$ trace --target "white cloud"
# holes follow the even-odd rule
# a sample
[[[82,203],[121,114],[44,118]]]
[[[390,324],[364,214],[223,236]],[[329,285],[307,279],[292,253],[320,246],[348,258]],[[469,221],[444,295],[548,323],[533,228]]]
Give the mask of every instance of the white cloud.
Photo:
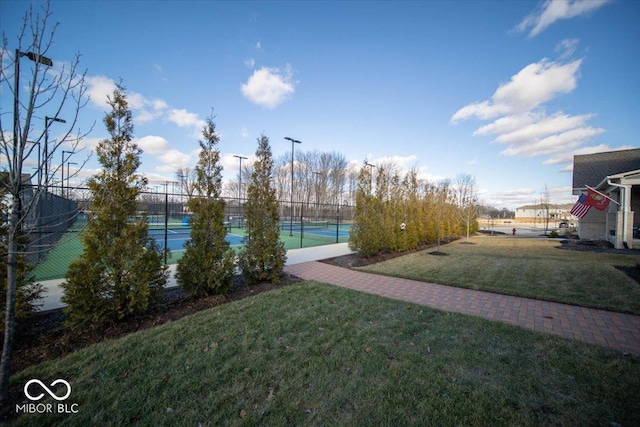
[[[417,172],[417,178],[431,183],[439,182],[449,177],[441,175],[436,175],[430,172],[426,166],[417,167],[417,161],[418,159],[416,155],[400,156],[395,156],[373,157],[370,153],[366,156],[367,162],[377,167],[384,166],[393,168],[393,172],[397,172],[403,178],[410,170],[415,168]],[[360,169],[363,165],[362,163],[353,161],[356,169]],[[372,173],[376,174],[376,168]]]
[[[242,127],[240,131],[240,136],[243,138],[247,138],[251,136],[251,134],[247,127]]]
[[[241,90],[245,98],[257,105],[271,109],[275,108],[283,103],[295,93],[295,84],[292,80],[292,73],[289,65],[283,70],[273,68],[263,67],[253,73],[245,83],[241,85]]]
[[[185,109],[181,109],[169,108],[168,104],[163,100],[158,98],[150,99],[136,92],[127,91],[127,101],[130,109],[135,113],[136,121],[142,122],[157,118],[166,115],[167,119],[181,127],[186,127],[195,126],[199,127],[205,122],[198,118],[197,114],[189,112]],[[86,77],[89,96],[92,102],[97,106],[106,110],[110,108],[107,102],[109,96],[111,96],[116,87],[115,81],[103,76]]]
[[[417,155],[401,156],[396,155],[392,156],[377,157],[375,158],[369,155],[367,158],[368,163],[375,165],[387,164],[400,166],[399,167],[404,170],[408,170],[413,167],[417,164]]]
[[[562,59],[572,56],[575,52],[579,43],[579,39],[575,38],[571,39],[564,39],[556,46],[555,51],[559,53]]]
[[[473,136],[500,134],[512,132],[533,122],[536,118],[537,114],[531,113],[526,113],[519,115],[514,115],[502,117],[487,125],[485,125],[473,132]]]
[[[504,207],[514,210],[519,207],[539,203],[540,194],[543,189],[521,188],[516,190],[501,192],[489,192],[483,189],[478,192],[482,194],[482,199],[481,203],[500,209]],[[550,196],[550,202],[553,204],[558,204],[571,203],[575,202],[575,196],[571,195],[571,187],[550,187],[548,189]]]
[[[185,109],[171,109],[166,118],[180,127],[195,127],[200,128],[204,125],[204,121],[199,118],[197,114],[189,112]]]
[[[151,154],[159,154],[164,152],[170,148],[168,141],[164,138],[160,136],[149,135],[135,140],[133,141],[142,149],[144,153]]]
[[[456,112],[451,119],[452,124],[472,117],[487,119],[505,115],[525,113],[552,99],[560,93],[569,93],[577,87],[577,76],[582,60],[576,60],[566,64],[552,62],[546,59],[542,59],[536,63],[530,64],[514,75],[508,83],[501,84],[489,100],[482,102],[469,104]]]
[[[240,165],[240,160],[231,153],[220,154],[222,155],[220,161],[222,165],[226,175],[228,175],[228,178],[232,180],[236,180]],[[242,166],[243,170],[248,166],[253,165],[257,159],[254,153],[249,155],[243,155],[243,157],[247,157],[246,159],[242,159]]]
[[[255,65],[255,59],[253,58],[248,58],[248,59],[244,61],[244,65],[249,68],[253,68]]]
[[[134,92],[128,92],[127,95],[127,100],[129,107],[133,110],[139,110],[143,108],[144,108],[147,103],[147,101],[144,96],[138,93]]]
[[[566,62],[552,62],[546,58],[525,67],[512,77],[509,82],[501,84],[490,99],[467,105],[457,111],[451,118],[452,123],[471,118],[494,121],[482,126],[473,132],[474,136],[495,135],[494,142],[510,145],[499,155],[525,157],[550,156],[554,158],[566,158],[588,140],[603,133],[604,129],[591,126],[587,123],[596,115],[590,113],[572,116],[559,112],[549,115],[545,112],[545,104],[562,94],[571,92],[576,88],[582,59]],[[579,41],[573,39],[564,41],[558,46],[566,52],[573,50]]]
[[[153,69],[154,67],[155,74],[159,76],[160,80],[164,82],[167,82],[168,80],[164,75],[164,71],[162,66],[159,64],[154,64]]]
[[[258,41],[255,46],[255,47],[257,50],[261,50],[262,48],[262,46],[261,41]]]
[[[163,154],[157,157],[165,164],[156,168],[159,171],[164,172],[168,172],[172,173],[179,168],[190,166],[191,157],[187,154],[186,154],[174,149],[169,149]]]
[[[537,189],[520,189],[510,192],[497,192],[492,194],[492,198],[500,203],[496,206],[506,206],[512,209],[515,209],[522,206],[540,203],[540,199],[543,188],[539,188]],[[572,203],[575,201],[575,197],[571,193],[571,187],[567,186],[563,187],[548,187],[549,197],[551,204],[563,204]]]
[[[549,117],[544,117],[539,120],[513,131],[499,135],[495,141],[502,143],[519,144],[537,140],[543,137],[583,126],[589,119],[593,117],[593,114],[588,114],[576,116],[571,116],[559,114]]]
[[[516,26],[516,30],[524,32],[530,29],[528,36],[533,37],[540,33],[552,24],[559,20],[573,18],[597,9],[609,2],[611,0],[546,0],[538,9],[527,16]]]
[[[151,104],[154,110],[157,111],[162,111],[168,108],[168,106],[166,102],[164,100],[160,99],[155,99],[151,101]]]
[[[116,87],[115,83],[112,79],[102,76],[88,76],[84,79],[87,85],[87,92],[91,102],[99,108],[106,110],[110,108],[108,104],[108,97],[112,94]]]
[[[139,110],[133,117],[134,123],[138,124],[142,124],[151,121],[155,118],[155,115],[150,112],[146,110]]]
[[[572,150],[580,145],[586,140],[604,132],[603,128],[583,127],[579,127],[529,143],[518,146],[513,145],[500,153],[502,156],[509,156],[530,157],[555,154],[563,151]]]
[[[92,151],[94,151],[102,140],[102,138],[87,138],[85,137],[79,141],[77,146],[76,148],[77,150],[81,150],[86,148]]]
[[[146,172],[144,174],[148,181],[147,191],[164,193],[165,189],[165,184],[169,181],[175,181],[175,170],[170,170],[168,167],[164,174],[160,174],[152,172]],[[168,189],[171,194],[172,191],[172,183]]]

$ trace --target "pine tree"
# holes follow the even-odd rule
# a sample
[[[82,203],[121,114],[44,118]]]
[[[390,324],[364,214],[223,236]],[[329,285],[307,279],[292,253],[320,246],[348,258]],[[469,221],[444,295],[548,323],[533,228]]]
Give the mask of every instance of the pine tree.
[[[244,240],[245,246],[239,257],[239,264],[245,278],[250,285],[264,281],[279,282],[286,259],[284,244],[279,237],[280,232],[278,220],[278,202],[276,196],[276,191],[271,182],[274,167],[274,163],[268,138],[262,135],[258,140],[257,158],[248,188],[245,209],[246,224],[247,232]]]
[[[195,170],[196,178],[194,185],[195,194],[188,202],[189,211],[193,214],[190,223],[192,227],[191,239],[185,243],[185,253],[178,263],[176,278],[183,289],[192,296],[200,296],[223,293],[229,290],[232,284],[234,269],[234,252],[225,238],[224,215],[225,201],[220,198],[222,189],[222,167],[220,163],[220,155],[217,145],[220,140],[219,136],[216,132],[213,117],[209,117],[203,129],[204,141],[199,141],[201,149],[198,163]]]
[[[67,280],[63,285],[65,292],[62,301],[67,304],[66,311],[69,316],[68,322],[71,327],[95,326],[110,320],[118,320],[128,315],[146,311],[159,295],[167,279],[167,270],[162,261],[162,254],[156,242],[149,236],[146,216],[136,216],[136,198],[147,183],[146,179],[136,173],[140,163],[141,149],[132,142],[133,128],[132,115],[127,103],[125,88],[119,83],[108,101],[112,109],[105,117],[104,123],[111,138],[100,141],[96,151],[103,170],[87,181],[93,196],[88,225],[82,236],[84,251],[81,257],[72,263],[67,273]]]

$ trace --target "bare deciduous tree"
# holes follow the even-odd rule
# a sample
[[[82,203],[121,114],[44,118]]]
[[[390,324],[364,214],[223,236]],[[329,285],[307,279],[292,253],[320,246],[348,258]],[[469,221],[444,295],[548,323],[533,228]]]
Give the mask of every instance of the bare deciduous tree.
[[[175,175],[177,180],[179,184],[181,193],[188,196],[190,198],[193,196],[195,189],[197,181],[197,177],[196,170],[193,168],[187,167],[176,169]]]
[[[540,193],[540,205],[542,212],[545,229],[545,235],[549,232],[550,209],[550,191],[546,183]]]
[[[24,227],[27,218],[33,213],[41,194],[48,188],[52,178],[62,166],[53,164],[54,155],[64,147],[69,152],[74,152],[80,141],[88,132],[71,135],[76,130],[79,113],[88,100],[86,96],[85,73],[78,71],[80,55],[76,55],[75,60],[60,67],[53,67],[53,61],[48,56],[58,24],[52,23],[49,2],[36,11],[32,5],[25,14],[20,32],[13,43],[4,34],[0,51],[0,82],[2,93],[8,97],[13,96],[14,102],[12,126],[8,127],[0,114],[0,166],[6,169],[9,178],[3,184],[10,201],[8,216],[8,231],[6,240],[2,241],[2,252],[6,251],[7,267],[7,285],[4,338],[0,371],[1,379],[1,400],[7,400],[15,322],[15,303],[18,274],[17,261],[19,254],[18,235],[29,232]],[[24,174],[25,165],[30,163],[34,153],[42,153],[36,162],[37,170],[29,178],[36,179],[37,185],[32,185],[29,197],[25,197],[24,185],[30,181]],[[67,131],[56,141],[48,141],[49,120],[61,122],[60,115],[64,115]],[[46,118],[42,125],[37,123],[38,116]],[[21,60],[24,67],[20,70]]]
[[[458,208],[458,214],[466,228],[467,243],[469,240],[471,225],[476,221],[478,214],[478,198],[475,178],[473,176],[466,174],[462,174],[457,176],[454,187],[454,195]]]

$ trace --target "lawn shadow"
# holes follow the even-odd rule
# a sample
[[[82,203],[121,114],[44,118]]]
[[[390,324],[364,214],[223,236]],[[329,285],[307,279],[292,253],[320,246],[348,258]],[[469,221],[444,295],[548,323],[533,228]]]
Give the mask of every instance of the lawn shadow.
[[[428,253],[431,255],[440,256],[448,256],[449,254],[444,252],[438,251],[433,251]]]

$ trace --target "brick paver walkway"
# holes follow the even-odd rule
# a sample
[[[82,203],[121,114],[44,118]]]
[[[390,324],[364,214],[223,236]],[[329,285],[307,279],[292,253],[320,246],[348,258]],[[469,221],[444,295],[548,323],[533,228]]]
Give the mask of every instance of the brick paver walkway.
[[[640,316],[631,315],[525,298],[491,293],[366,273],[313,261],[284,267],[286,272],[306,280],[313,280],[395,299],[411,302],[446,311],[462,313],[508,323],[539,331],[543,331],[640,355]]]

